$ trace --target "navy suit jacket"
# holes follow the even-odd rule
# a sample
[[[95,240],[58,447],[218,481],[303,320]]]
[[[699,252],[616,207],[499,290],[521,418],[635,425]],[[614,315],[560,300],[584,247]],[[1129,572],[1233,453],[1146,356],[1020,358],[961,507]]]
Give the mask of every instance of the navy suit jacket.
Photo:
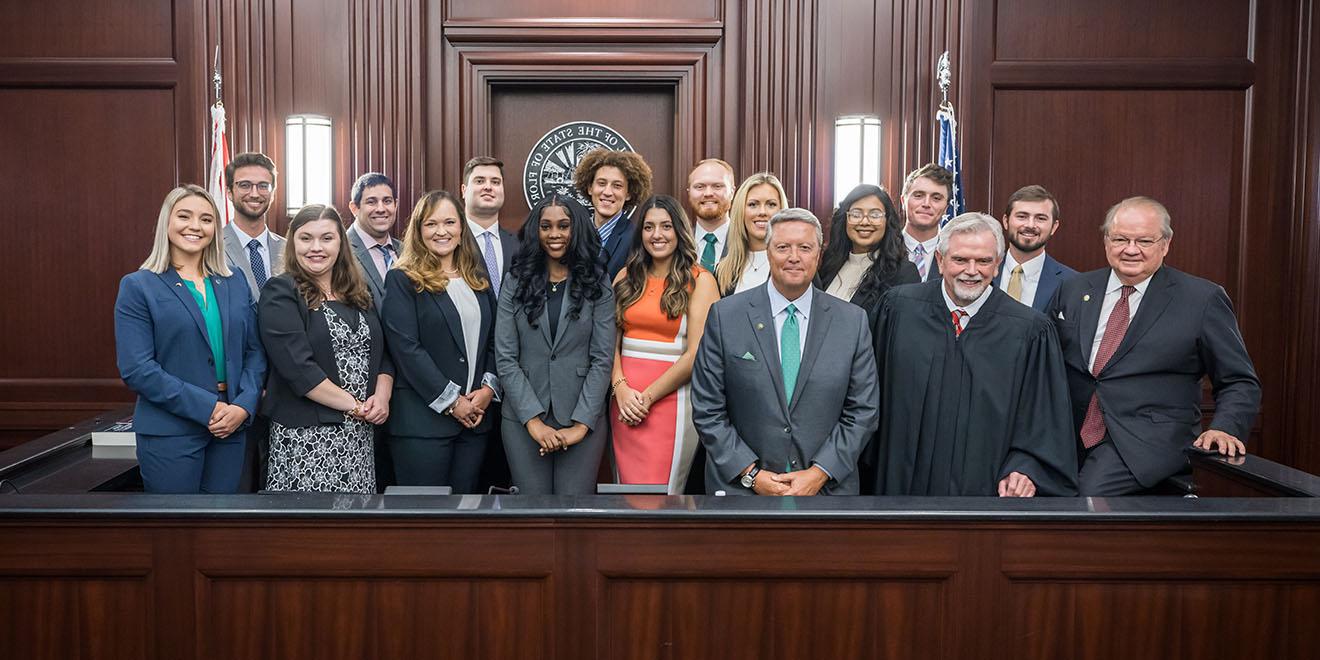
[[[613,282],[614,278],[623,268],[628,258],[636,228],[629,217],[620,218],[619,223],[603,246],[601,261],[605,266],[606,283]]]
[[[206,433],[210,418],[219,398],[215,368],[204,319],[191,293],[173,268],[160,274],[141,269],[122,278],[114,312],[118,372],[128,387],[138,394],[134,417],[134,431],[152,435],[182,435]],[[211,279],[222,322],[228,401],[246,410],[250,420],[257,409],[266,370],[266,359],[259,340],[250,291],[241,273],[226,277],[213,275]]]
[[[1075,270],[1059,262],[1046,253],[1039,281],[1036,288],[1035,297],[1030,306],[1042,313],[1046,312],[1051,299],[1061,283],[1077,274]],[[994,277],[993,285],[998,288],[1003,274],[1003,269]]]

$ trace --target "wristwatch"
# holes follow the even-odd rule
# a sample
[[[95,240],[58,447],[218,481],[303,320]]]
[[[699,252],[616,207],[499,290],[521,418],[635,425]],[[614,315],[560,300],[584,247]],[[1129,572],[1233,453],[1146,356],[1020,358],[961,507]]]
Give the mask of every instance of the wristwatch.
[[[753,467],[740,478],[740,482],[743,487],[751,490],[754,486],[756,476],[760,472],[760,468],[754,465]]]

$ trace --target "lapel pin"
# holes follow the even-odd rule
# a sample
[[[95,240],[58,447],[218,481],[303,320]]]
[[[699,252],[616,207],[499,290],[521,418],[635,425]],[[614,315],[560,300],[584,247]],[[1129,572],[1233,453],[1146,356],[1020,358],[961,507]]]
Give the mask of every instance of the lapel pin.
[[[756,325],[757,329],[760,330],[764,329],[764,324],[759,322]]]
[[[174,285],[177,287],[181,287],[183,286],[181,282],[176,282]]]
[[[1090,298],[1090,296],[1089,294],[1085,294],[1083,297],[1083,301],[1085,302],[1089,302]]]

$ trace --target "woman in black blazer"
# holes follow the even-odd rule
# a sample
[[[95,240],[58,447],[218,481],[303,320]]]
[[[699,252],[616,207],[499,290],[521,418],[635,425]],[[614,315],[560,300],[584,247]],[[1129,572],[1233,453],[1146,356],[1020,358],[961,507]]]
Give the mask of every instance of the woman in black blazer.
[[[269,466],[266,490],[375,493],[374,428],[388,419],[393,380],[392,367],[385,350],[384,336],[362,273],[352,255],[340,215],[331,205],[308,205],[296,214],[288,229],[284,273],[267,281],[260,298],[257,318],[271,366],[261,412],[271,420]]]
[[[822,255],[817,286],[837,297],[862,307],[873,321],[882,294],[893,286],[920,282],[916,267],[907,258],[901,232],[903,223],[888,194],[882,187],[862,183],[853,189],[839,204],[831,218],[830,240]]]
[[[485,415],[489,405],[500,397],[492,343],[496,301],[482,265],[482,258],[465,217],[462,202],[445,190],[426,193],[415,206],[403,236],[403,251],[397,266],[386,275],[383,320],[389,347],[398,369],[390,425],[390,446],[398,485],[449,485],[455,493],[474,493],[493,422]]]

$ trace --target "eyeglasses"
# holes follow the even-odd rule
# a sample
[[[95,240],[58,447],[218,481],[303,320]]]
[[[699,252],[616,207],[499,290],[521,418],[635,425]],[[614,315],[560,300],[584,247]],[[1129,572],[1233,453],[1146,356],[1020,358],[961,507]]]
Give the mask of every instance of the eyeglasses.
[[[249,181],[237,181],[234,185],[240,192],[247,193],[254,187],[261,193],[269,193],[273,187],[271,183],[265,182],[254,183]]]
[[[1118,236],[1109,236],[1105,238],[1111,247],[1117,249],[1124,249],[1130,244],[1134,245],[1140,250],[1144,252],[1151,249],[1165,238],[1162,237],[1158,239],[1146,238],[1138,238],[1136,239]]]
[[[856,221],[860,221],[864,218],[869,218],[870,220],[879,222],[885,220],[886,216],[885,212],[880,209],[873,209],[868,212],[858,209],[853,209],[847,212],[847,217],[851,220]]]

